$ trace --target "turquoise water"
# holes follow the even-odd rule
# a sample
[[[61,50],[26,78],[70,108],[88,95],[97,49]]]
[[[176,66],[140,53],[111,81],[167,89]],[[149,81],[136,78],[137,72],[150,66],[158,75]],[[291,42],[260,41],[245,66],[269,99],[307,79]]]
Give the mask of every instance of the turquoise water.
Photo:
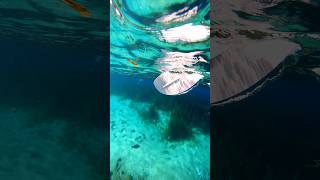
[[[209,29],[209,1],[182,0],[174,1],[152,1],[148,0],[142,1],[112,0],[110,7],[110,67],[111,73],[110,84],[110,163],[111,179],[137,178],[146,179],[185,179],[210,179],[210,146],[209,89],[210,75],[209,58],[210,54]],[[157,91],[153,84],[154,79],[162,73],[171,71],[183,73],[198,74],[202,77],[190,91],[183,95],[173,96],[164,95]],[[187,29],[193,29],[194,35],[187,34]]]
[[[185,1],[127,1],[112,1],[110,15],[110,58],[111,72],[117,72],[121,74],[136,75],[140,77],[154,78],[157,77],[162,69],[168,66],[163,64],[160,59],[166,56],[166,52],[170,52],[185,53],[202,51],[198,54],[208,61],[210,53],[210,45],[209,36],[204,39],[197,42],[188,42],[180,41],[170,42],[163,37],[164,31],[173,28],[180,27],[187,24],[209,28],[210,19],[209,18],[209,1],[197,1],[193,0]],[[194,71],[198,72],[205,76],[201,83],[206,85],[209,81],[209,71],[210,73],[209,63],[200,63],[195,64],[191,67]],[[166,21],[160,19],[168,15],[173,14],[179,12],[176,18]],[[128,62],[128,58],[134,61],[138,64],[139,68],[133,68],[132,64]],[[186,15],[195,10],[192,9],[198,9],[193,15]],[[191,18],[184,19],[180,18],[186,16]],[[188,31],[188,27],[182,31]],[[209,33],[209,29],[205,30]]]

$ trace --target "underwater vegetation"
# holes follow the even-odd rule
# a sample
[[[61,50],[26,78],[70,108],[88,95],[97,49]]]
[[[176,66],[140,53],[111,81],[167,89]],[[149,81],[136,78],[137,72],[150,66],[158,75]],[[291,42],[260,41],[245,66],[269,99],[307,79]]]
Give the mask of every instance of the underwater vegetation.
[[[151,105],[147,107],[142,109],[138,109],[138,111],[140,115],[146,123],[151,123],[155,124],[155,123],[159,122],[160,117],[158,111],[157,112],[157,107],[155,105]]]
[[[187,117],[188,116],[185,112],[180,109],[182,108],[178,108],[171,112],[171,115],[168,123],[166,127],[165,128],[164,133],[165,139],[169,140],[170,141],[177,141],[189,139],[189,138],[193,137],[192,129]]]
[[[166,124],[163,132],[164,138],[170,141],[176,141],[191,140],[194,136],[196,132],[200,132],[203,134],[210,134],[210,122],[209,111],[203,105],[203,107],[196,105],[190,104],[185,101],[181,99],[175,99],[175,106],[171,108],[170,112],[170,117]]]
[[[160,125],[162,127],[164,139],[171,141],[181,141],[191,139],[193,136],[193,127],[199,130],[205,134],[209,134],[209,117],[205,113],[203,109],[198,110],[195,108],[190,108],[186,105],[182,105],[171,102],[172,105],[168,107],[164,108],[160,107],[170,102],[164,101],[160,104],[156,104],[144,105],[141,107],[136,107],[136,102],[132,101],[130,104],[131,108],[136,109],[142,119],[144,123],[150,124],[156,126]],[[168,121],[163,121],[160,116],[159,110],[170,113]],[[154,99],[155,102],[158,99]]]
[[[200,91],[197,87],[188,94],[172,97],[159,94],[152,86],[152,80],[144,80],[111,74],[111,94],[118,96],[121,101],[125,101],[130,99],[130,107],[133,111],[137,111],[143,122],[158,128],[162,131],[163,139],[171,141],[182,141],[192,139],[193,135],[193,129],[204,134],[210,134],[210,122],[208,104],[209,106],[209,100],[207,95],[204,95],[210,91],[204,88]],[[163,119],[161,112],[169,113],[167,119]],[[137,106],[137,102],[141,102],[141,104]],[[197,95],[199,94],[203,95],[203,97]]]

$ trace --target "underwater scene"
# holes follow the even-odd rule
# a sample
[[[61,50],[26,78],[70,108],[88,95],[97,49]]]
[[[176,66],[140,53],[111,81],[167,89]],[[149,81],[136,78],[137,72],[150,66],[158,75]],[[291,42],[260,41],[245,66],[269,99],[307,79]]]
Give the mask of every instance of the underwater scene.
[[[232,0],[217,0],[213,6],[214,12],[212,38],[214,46],[211,67],[212,88],[211,105],[213,136],[213,173],[217,180],[255,180],[259,179],[286,180],[307,180],[320,179],[320,145],[319,141],[320,135],[319,107],[320,103],[320,70],[320,2],[315,0],[286,1],[282,0],[268,1]]]
[[[112,180],[129,179],[164,180],[201,180],[210,179],[210,31],[210,2],[206,0],[162,0],[158,1],[146,0],[110,0],[110,171]]]
[[[80,180],[99,179],[109,179],[106,175],[107,159],[109,150],[107,132],[107,111],[106,100],[108,96],[107,76],[108,72],[107,58],[108,48],[106,41],[108,39],[107,26],[108,10],[105,6],[107,2],[101,1],[77,0],[78,1],[66,0],[47,1],[39,0],[21,0],[17,1],[0,1],[0,50],[1,54],[0,71],[0,179],[7,180],[65,180],[76,179]]]

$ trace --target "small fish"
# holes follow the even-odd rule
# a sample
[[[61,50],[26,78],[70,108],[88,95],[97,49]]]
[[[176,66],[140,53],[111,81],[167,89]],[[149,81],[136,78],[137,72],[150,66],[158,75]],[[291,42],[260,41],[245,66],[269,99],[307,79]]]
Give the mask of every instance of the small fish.
[[[67,4],[72,8],[80,13],[80,15],[84,16],[85,17],[91,17],[91,13],[83,6],[82,5],[77,3],[72,0],[63,0],[63,2]]]
[[[128,62],[132,64],[133,65],[135,65],[133,66],[137,68],[138,66],[138,64],[132,60],[128,58]]]

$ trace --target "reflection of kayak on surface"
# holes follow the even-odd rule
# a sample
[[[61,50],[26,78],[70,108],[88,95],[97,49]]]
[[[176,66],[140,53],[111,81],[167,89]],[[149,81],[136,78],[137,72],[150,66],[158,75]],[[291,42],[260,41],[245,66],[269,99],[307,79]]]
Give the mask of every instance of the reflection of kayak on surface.
[[[287,32],[277,31],[273,24],[269,20],[270,16],[263,10],[277,6],[282,0],[269,2],[244,0],[239,1],[227,0],[217,0],[216,5],[212,12],[211,17],[215,17],[212,29],[211,48],[211,66],[210,70],[211,74],[211,94],[210,102],[215,105],[243,99],[252,93],[256,88],[265,83],[268,76],[290,55],[301,49],[299,45],[289,40],[295,37],[294,32]],[[261,20],[253,19],[260,16]],[[242,14],[248,14],[244,17]]]
[[[193,52],[184,53],[180,52],[164,52],[164,57],[158,58],[157,62],[159,69],[162,73],[154,81],[154,85],[157,90],[161,93],[167,95],[179,95],[184,94],[191,90],[192,88],[196,86],[199,81],[203,78],[202,72],[198,70],[195,66],[198,63],[208,63],[204,58],[200,56],[203,51],[195,51]]]
[[[215,56],[211,64],[211,76],[213,87],[211,87],[211,103],[216,104],[232,99],[236,99],[238,95],[252,87],[269,74],[289,55],[300,49],[300,46],[286,39],[273,39],[269,40],[255,41],[246,42],[246,44],[230,45],[228,49],[224,51],[220,54]]]
[[[203,78],[203,75],[196,73],[191,73],[183,72],[179,73],[167,71],[163,73],[154,80],[154,85],[157,90],[161,93],[167,95],[179,95],[184,94],[191,90],[194,86],[195,87],[199,80]]]
[[[177,78],[171,81],[170,81],[166,84],[162,86],[162,89],[166,88],[174,83],[175,83],[179,80],[181,79],[178,77]]]

